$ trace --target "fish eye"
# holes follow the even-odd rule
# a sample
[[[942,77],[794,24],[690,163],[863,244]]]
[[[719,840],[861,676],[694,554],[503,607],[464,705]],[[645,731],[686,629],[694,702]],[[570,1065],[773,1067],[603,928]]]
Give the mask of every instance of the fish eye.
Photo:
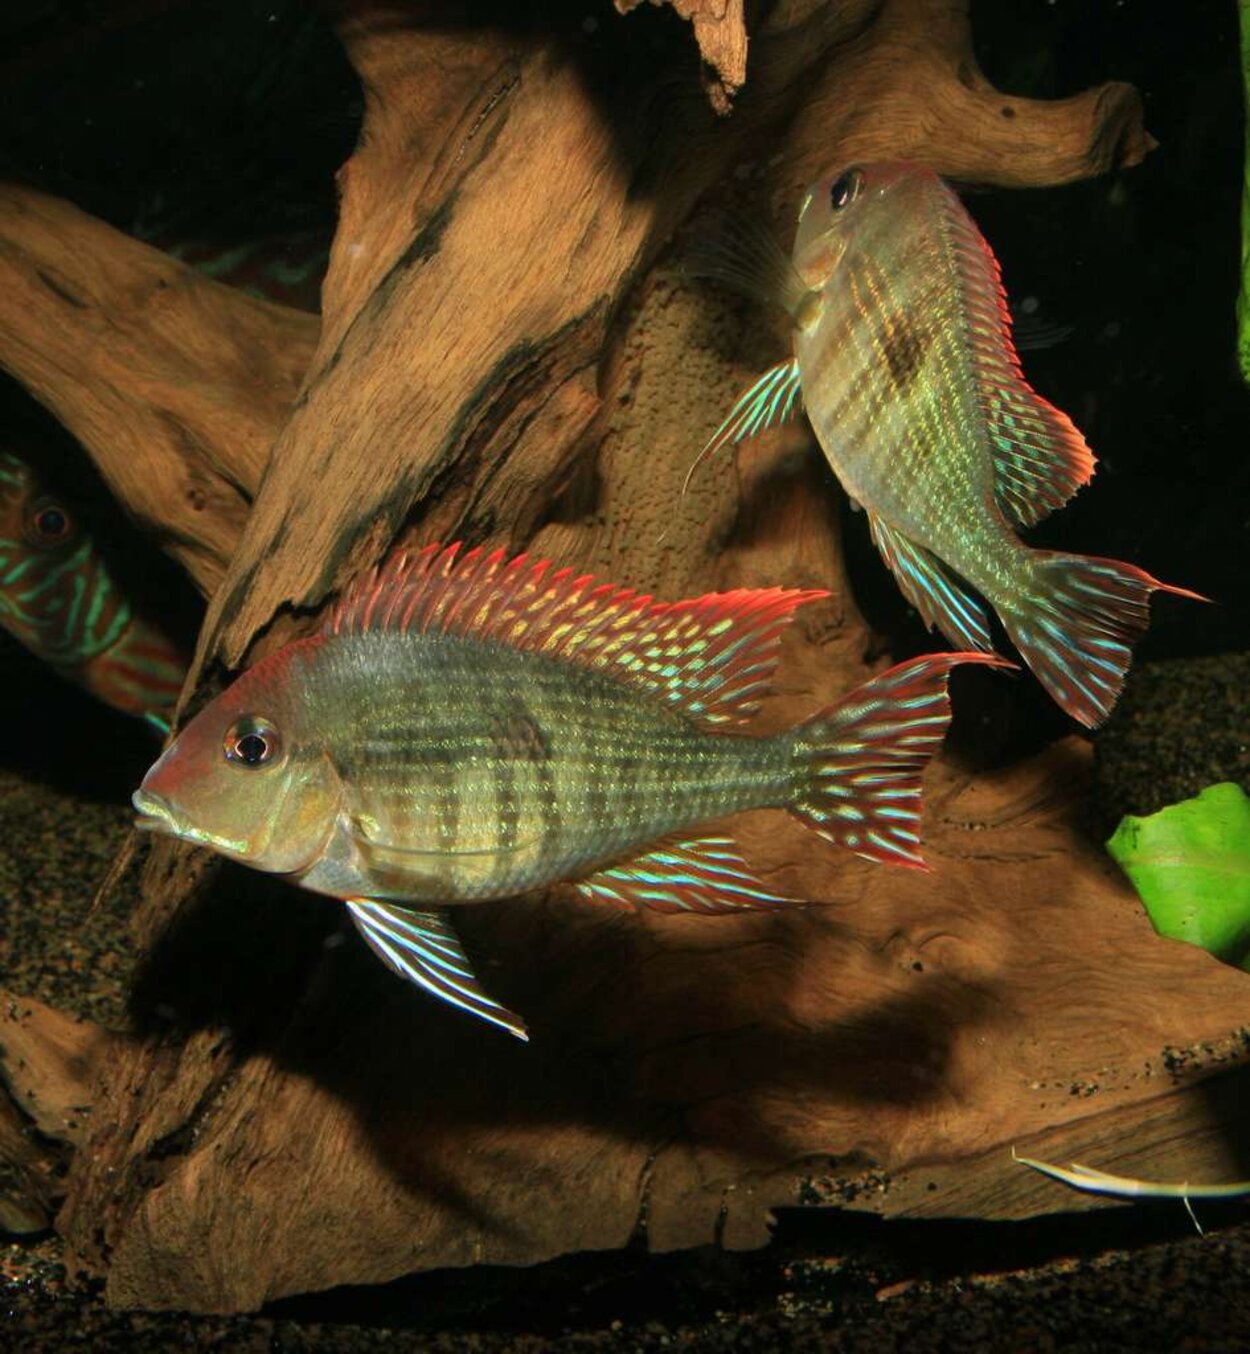
[[[224,754],[228,762],[251,769],[270,763],[279,755],[281,742],[277,727],[262,716],[248,715],[236,721],[226,732],[223,744]]]
[[[26,534],[30,543],[37,548],[48,548],[61,544],[70,537],[74,529],[74,522],[68,511],[55,499],[43,498],[36,501],[28,515],[26,525]]]
[[[830,205],[832,210],[836,212],[844,209],[857,198],[862,188],[863,180],[862,172],[856,168],[849,168],[833,182],[830,192]]]

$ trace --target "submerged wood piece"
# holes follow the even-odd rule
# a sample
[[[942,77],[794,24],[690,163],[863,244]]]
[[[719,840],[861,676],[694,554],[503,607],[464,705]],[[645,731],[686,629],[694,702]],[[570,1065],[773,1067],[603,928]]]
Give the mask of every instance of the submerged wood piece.
[[[0,365],[18,379],[83,443],[119,501],[189,573],[204,592],[212,591],[232,553],[278,428],[297,391],[317,334],[317,319],[245,296],[54,198],[16,184],[0,185]]]
[[[967,0],[886,0],[857,61],[849,63],[840,82],[823,82],[805,102],[793,133],[798,150],[789,165],[805,181],[829,171],[832,166],[881,159],[881,119],[889,126],[890,158],[923,161],[953,179],[1015,187],[1062,184],[1139,162],[1157,144],[1143,126],[1141,97],[1130,83],[1110,81],[1061,100],[1037,100],[999,93],[979,69],[972,47]]]
[[[95,1082],[109,1037],[90,1021],[71,1019],[36,1001],[0,991],[0,1231],[23,1235],[48,1229],[64,1190],[62,1177],[70,1151],[86,1140]]]
[[[743,0],[650,0],[653,6],[669,3],[681,17],[691,23],[702,60],[710,70],[704,84],[713,107],[719,113],[728,113],[733,97],[746,80],[748,45]],[[614,0],[615,7],[623,15],[638,8],[643,0]]]
[[[235,1311],[286,1294],[474,1261],[524,1262],[644,1236],[655,1247],[763,1241],[770,1208],[820,1197],[827,1176],[848,1195],[886,1174],[890,1207],[962,1212],[999,1189],[1003,1216],[1072,1204],[1002,1188],[1011,1144],[1088,1123],[1092,1105],[1066,1089],[1100,1075],[1109,1107],[1145,1106],[1164,1083],[1165,1043],[1226,1042],[1243,1005],[1242,977],[1157,938],[1107,860],[1081,838],[1068,792],[1084,776],[1083,753],[1073,748],[978,785],[948,770],[930,780],[932,877],[857,863],[775,813],[742,824],[743,851],[780,890],[830,902],[773,918],[663,918],[597,909],[556,889],[550,897],[461,909],[455,921],[489,990],[529,1020],[534,1041],[525,1047],[397,982],[347,930],[341,907],[163,843],[152,852],[134,932],[151,951],[138,974],[136,1037],[115,1048],[61,1218],[73,1268],[105,1276],[113,1304]],[[831,483],[796,427],[715,462],[686,501],[677,494],[690,459],[722,416],[740,378],[725,335],[759,323],[652,259],[695,201],[734,165],[773,165],[753,186],[793,208],[799,183],[833,161],[911,154],[987,182],[1018,182],[1017,146],[964,147],[956,47],[899,40],[905,20],[968,41],[965,5],[924,0],[778,6],[752,42],[752,72],[734,117],[717,123],[698,94],[684,98],[654,51],[634,63],[572,31],[502,33],[439,23],[440,6],[342,4],[340,29],[367,91],[364,138],[347,168],[318,349],[274,454],[201,638],[199,662],[240,663],[285,635],[284,611],[314,607],[404,533],[525,545],[670,598],[716,586],[783,583],[837,590],[795,625],[768,721],[790,723],[868,674],[866,631],[845,586]],[[1131,160],[1145,142],[1108,131],[1134,122],[1112,100],[1105,124],[1082,105],[1054,130],[1070,162],[1098,168]],[[1187,1082],[1174,1094],[1180,1141],[1211,1131],[1201,1095]],[[790,123],[798,98],[815,100],[827,116]],[[1014,101],[1020,135],[1036,136],[1027,101]],[[858,79],[886,50],[889,80]]]

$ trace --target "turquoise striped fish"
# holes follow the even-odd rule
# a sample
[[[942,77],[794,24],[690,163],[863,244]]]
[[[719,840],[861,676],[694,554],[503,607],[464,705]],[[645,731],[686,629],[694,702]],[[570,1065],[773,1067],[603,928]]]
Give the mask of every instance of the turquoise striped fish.
[[[781,635],[798,606],[827,593],[777,588],[735,591],[668,604],[521,556],[431,546],[414,555],[402,554],[349,588],[319,633],[287,646],[249,670],[191,721],[151,769],[133,798],[141,827],[169,833],[344,901],[364,938],[392,970],[449,1001],[524,1038],[524,1023],[481,990],[447,916],[449,906],[511,896],[565,879],[599,902],[706,913],[785,905],[749,871],[716,821],[742,809],[786,807],[823,837],[872,860],[919,867],[920,773],[948,728],[948,672],[964,661],[1011,666],[991,655],[943,654],[908,662],[877,677],[795,730],[769,737],[743,736],[738,726],[755,711],[776,664]]]
[[[45,488],[32,464],[11,451],[0,451],[0,625],[61,675],[122,712],[142,717],[165,734],[182,684],[186,660],[173,641],[137,612],[116,584],[99,549],[83,527],[75,507]]]
[[[792,259],[760,231],[744,230],[703,248],[694,267],[785,306],[795,325],[793,356],[764,374],[740,399],[698,458],[787,419],[803,404],[818,442],[853,503],[866,511],[874,542],[905,596],[926,623],[961,648],[987,652],[992,647],[985,608],[969,586],[994,608],[1019,651],[1058,705],[1090,727],[1106,719],[1122,688],[1133,644],[1149,623],[1149,595],[1158,590],[1201,600],[1198,594],[1160,582],[1132,564],[1028,547],[1017,535],[1065,503],[1093,475],[1094,457],[1071,421],[1026,384],[1012,339],[1012,324],[995,257],[953,191],[926,166],[899,163],[848,168],[811,187],[802,206]]]

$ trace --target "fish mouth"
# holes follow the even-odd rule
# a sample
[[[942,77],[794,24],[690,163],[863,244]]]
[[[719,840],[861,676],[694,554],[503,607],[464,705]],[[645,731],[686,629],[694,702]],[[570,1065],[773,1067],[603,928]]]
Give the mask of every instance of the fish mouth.
[[[171,836],[200,845],[207,846],[223,854],[242,859],[248,855],[246,842],[220,838],[181,820],[171,804],[159,795],[141,788],[132,793],[132,804],[139,814],[134,824],[136,830]]]

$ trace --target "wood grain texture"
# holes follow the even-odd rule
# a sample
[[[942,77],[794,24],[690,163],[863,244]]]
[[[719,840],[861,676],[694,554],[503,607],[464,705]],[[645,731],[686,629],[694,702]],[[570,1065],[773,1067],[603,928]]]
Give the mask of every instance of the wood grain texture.
[[[64,1190],[64,1173],[72,1151],[86,1141],[97,1076],[110,1043],[109,1036],[91,1021],[72,1019],[42,1004],[0,990],[0,1231],[21,1235],[45,1230],[51,1225]]]
[[[1229,1165],[1220,1134],[1240,1113],[1209,1074],[1243,1060],[1244,976],[1154,935],[1130,892],[1079,825],[1089,752],[1075,740],[1032,762],[977,781],[948,764],[929,779],[929,876],[871,867],[825,846],[783,815],[753,815],[737,825],[749,859],[813,906],[775,917],[642,917],[595,908],[567,892],[467,909],[457,920],[485,982],[532,1026],[527,1048],[399,984],[347,932],[341,908],[166,843],[153,848],[135,917],[137,1025],[96,1085],[88,1148],[75,1156],[61,1222],[73,1267],[103,1276],[113,1304],[235,1311],[286,1294],[472,1261],[519,1262],[641,1238],[654,1247],[759,1244],[774,1206],[828,1200],[908,1214],[1016,1216],[1090,1204],[1012,1163],[1010,1145],[1063,1157],[1076,1142],[1100,1165],[1191,1177]],[[342,215],[324,291],[324,321],[297,399],[256,413],[261,483],[248,519],[222,517],[211,558],[230,560],[202,633],[192,686],[207,695],[218,675],[294,634],[350,575],[403,539],[465,538],[534,549],[665,596],[746,584],[823,585],[834,593],[796,623],[762,728],[792,723],[869,673],[869,637],[843,568],[832,484],[798,426],[711,461],[682,499],[685,470],[746,377],[776,357],[759,314],[683,277],[681,228],[700,199],[734,192],[789,221],[804,181],[846,160],[911,156],[978,182],[1048,183],[1135,161],[1149,148],[1135,93],[1115,84],[1054,105],[998,96],[975,71],[964,5],[948,0],[773,5],[752,37],[750,74],[729,119],[716,119],[684,63],[650,44],[647,10],[590,34],[570,18],[485,28],[438,6],[343,2],[339,30],[367,91],[364,137],[341,177]],[[45,376],[46,401],[73,407],[73,369]],[[228,345],[213,380],[239,382]],[[213,326],[196,335],[212,368]]]
[[[743,0],[650,0],[653,6],[668,3],[684,19],[691,23],[701,59],[705,63],[704,86],[712,106],[718,113],[727,114],[731,109],[733,97],[745,82],[749,41],[745,21]],[[614,0],[615,7],[623,15],[639,7],[643,0]]]
[[[213,589],[229,561],[263,471],[276,428],[290,409],[319,328],[315,318],[245,296],[54,198],[17,184],[0,185],[0,366],[20,381],[84,444],[118,501],[182,565],[205,593]]]

